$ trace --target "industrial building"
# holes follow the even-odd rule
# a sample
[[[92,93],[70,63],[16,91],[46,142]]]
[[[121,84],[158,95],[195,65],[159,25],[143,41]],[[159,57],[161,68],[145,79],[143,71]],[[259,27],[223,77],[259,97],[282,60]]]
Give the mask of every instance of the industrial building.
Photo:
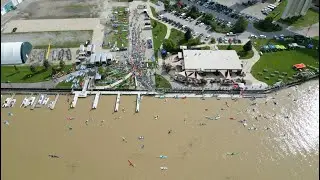
[[[287,3],[286,7],[281,17],[281,19],[285,19],[297,16],[302,16],[306,15],[307,12],[311,5],[312,1],[313,0],[288,0]]]
[[[6,43],[1,43],[1,65],[9,65],[22,64],[26,63],[27,60],[30,53],[32,49],[32,45],[28,42],[4,42]]]
[[[216,72],[220,72],[222,75],[227,76],[227,73],[241,73],[242,71],[242,64],[235,50],[183,50],[182,53],[182,57],[183,61],[182,66],[182,70],[186,71],[187,72],[200,72],[205,73]]]

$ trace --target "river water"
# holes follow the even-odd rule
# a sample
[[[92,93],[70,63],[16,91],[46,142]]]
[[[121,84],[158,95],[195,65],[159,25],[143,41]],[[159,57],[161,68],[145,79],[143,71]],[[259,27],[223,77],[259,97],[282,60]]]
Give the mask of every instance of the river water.
[[[185,180],[210,180],[214,179],[261,180],[277,179],[282,180],[311,180],[319,178],[319,81],[310,81],[300,86],[294,87],[271,94],[265,99],[240,99],[236,101],[227,98],[219,100],[214,98],[203,100],[197,98],[181,99],[159,99],[151,97],[143,97],[139,113],[135,113],[135,96],[121,96],[120,111],[113,113],[116,96],[101,96],[97,109],[90,111],[94,96],[78,100],[76,108],[68,110],[67,96],[60,96],[55,109],[51,110],[44,107],[33,110],[29,108],[19,108],[20,104],[25,96],[16,96],[17,102],[14,108],[2,109],[1,114],[1,179],[6,180],[37,179],[41,180],[84,179],[96,179],[155,180],[162,179]],[[57,155],[61,158],[49,158],[49,154]],[[166,155],[168,159],[160,159],[159,155]],[[246,119],[246,126],[238,121]],[[136,166],[129,166],[128,159]],[[161,170],[160,167],[167,167],[167,170]],[[9,125],[3,124],[8,119]],[[144,139],[137,139],[142,135]],[[74,117],[73,121],[67,118]],[[9,116],[10,111],[13,115]]]

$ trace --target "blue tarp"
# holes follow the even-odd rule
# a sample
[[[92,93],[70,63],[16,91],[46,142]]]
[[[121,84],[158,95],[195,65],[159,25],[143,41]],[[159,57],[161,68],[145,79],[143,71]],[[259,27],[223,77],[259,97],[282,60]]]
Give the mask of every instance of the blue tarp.
[[[168,52],[164,49],[162,49],[161,52],[162,55],[166,55],[167,53]]]

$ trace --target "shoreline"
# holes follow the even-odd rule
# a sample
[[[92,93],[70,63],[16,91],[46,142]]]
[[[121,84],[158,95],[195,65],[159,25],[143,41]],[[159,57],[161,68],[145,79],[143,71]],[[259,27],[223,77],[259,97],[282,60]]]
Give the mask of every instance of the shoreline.
[[[265,95],[269,94],[295,86],[297,86],[314,80],[319,77],[319,75],[312,77],[307,80],[303,81],[293,82],[289,84],[286,84],[275,87],[271,87],[266,89],[256,90],[227,90],[206,90],[208,89],[200,90],[186,90],[164,89],[157,89],[154,91],[140,90],[120,89],[122,90],[102,89],[104,90],[98,89],[94,89],[86,92],[101,92],[102,95],[106,94],[115,95],[119,93],[124,94],[131,94],[135,95],[135,94],[139,93],[150,96],[169,95],[169,96],[176,95],[181,96],[181,94],[186,96],[201,95],[201,98],[203,95],[222,96],[220,95],[226,96],[224,95],[230,96],[239,95],[250,96],[261,95]],[[82,89],[71,89],[49,88],[1,88],[1,94],[12,94],[10,93],[22,94],[39,93],[54,94],[58,93],[63,94],[71,94],[69,93],[75,94],[72,92],[82,91]]]

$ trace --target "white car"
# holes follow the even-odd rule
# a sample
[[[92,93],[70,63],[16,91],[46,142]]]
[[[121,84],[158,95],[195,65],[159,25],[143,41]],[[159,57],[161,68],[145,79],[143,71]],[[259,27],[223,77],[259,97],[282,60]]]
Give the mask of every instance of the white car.
[[[249,38],[256,39],[258,37],[255,35],[251,34],[249,37]]]
[[[262,39],[265,39],[268,38],[264,35],[263,35],[258,36]]]

